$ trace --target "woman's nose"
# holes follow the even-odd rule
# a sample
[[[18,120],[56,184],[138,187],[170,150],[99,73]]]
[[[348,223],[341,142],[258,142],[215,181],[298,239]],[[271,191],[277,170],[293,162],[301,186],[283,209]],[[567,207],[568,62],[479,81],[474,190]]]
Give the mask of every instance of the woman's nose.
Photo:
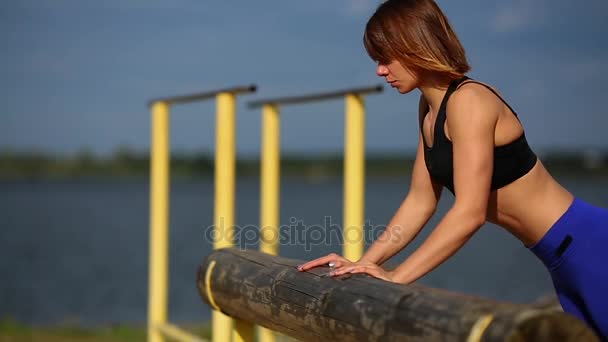
[[[378,76],[382,77],[387,75],[388,73],[388,68],[385,66],[381,64],[378,64],[376,72]]]

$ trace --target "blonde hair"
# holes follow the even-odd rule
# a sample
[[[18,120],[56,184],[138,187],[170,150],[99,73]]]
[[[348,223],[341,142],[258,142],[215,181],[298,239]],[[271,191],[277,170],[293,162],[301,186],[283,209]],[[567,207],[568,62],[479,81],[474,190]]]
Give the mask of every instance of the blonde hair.
[[[433,0],[387,0],[379,6],[367,23],[363,40],[367,52],[372,59],[384,64],[397,60],[404,66],[416,72],[433,72],[452,79],[461,77],[471,69],[467,61],[466,55],[463,47],[444,14]]]

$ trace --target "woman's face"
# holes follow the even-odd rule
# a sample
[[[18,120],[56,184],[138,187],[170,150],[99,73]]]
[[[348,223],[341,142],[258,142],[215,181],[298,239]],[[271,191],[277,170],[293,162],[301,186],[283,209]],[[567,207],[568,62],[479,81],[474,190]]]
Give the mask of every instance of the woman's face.
[[[403,66],[400,62],[394,60],[387,64],[379,63],[376,71],[378,76],[385,78],[386,81],[401,94],[405,94],[408,93],[417,87],[417,80],[415,74],[408,69]]]

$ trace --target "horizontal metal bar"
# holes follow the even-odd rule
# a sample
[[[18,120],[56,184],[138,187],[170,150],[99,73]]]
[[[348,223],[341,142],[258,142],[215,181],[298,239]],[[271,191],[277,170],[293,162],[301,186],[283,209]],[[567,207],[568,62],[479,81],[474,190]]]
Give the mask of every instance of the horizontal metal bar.
[[[178,327],[168,323],[160,325],[155,326],[161,333],[170,338],[181,342],[209,342],[209,341],[198,337],[190,333],[183,330]]]
[[[248,108],[258,108],[266,104],[279,105],[298,104],[308,102],[314,102],[333,99],[335,98],[344,96],[348,94],[362,94],[382,92],[384,87],[380,84],[375,86],[367,87],[354,88],[341,90],[307,95],[275,98],[265,99],[252,101],[248,103]]]
[[[249,93],[257,91],[257,85],[253,84],[248,86],[241,86],[210,91],[192,94],[153,99],[149,102],[149,106],[157,102],[165,102],[169,104],[185,103],[190,102],[199,101],[214,98],[217,94],[222,93],[231,93],[235,94],[242,93]]]

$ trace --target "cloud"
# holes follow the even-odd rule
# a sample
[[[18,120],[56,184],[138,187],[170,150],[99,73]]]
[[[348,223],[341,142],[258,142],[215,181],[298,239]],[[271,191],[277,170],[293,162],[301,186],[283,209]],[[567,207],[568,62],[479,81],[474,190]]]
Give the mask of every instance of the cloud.
[[[206,4],[199,2],[192,0],[139,0],[107,1],[78,0],[22,0],[11,6],[13,7],[31,10],[58,10],[73,9],[77,8],[82,9],[99,9],[122,10],[146,10],[150,9],[157,10],[197,10],[204,9]]]
[[[578,83],[582,83],[594,81],[608,81],[608,72],[605,65],[608,63],[608,59],[603,58],[597,57],[593,57],[577,61],[564,66],[564,75],[567,81]]]
[[[528,80],[521,80],[519,85],[517,89],[518,89],[518,95],[525,98],[531,98],[535,99],[546,96],[548,94],[547,89],[547,85],[544,81],[537,79],[530,79]]]
[[[543,2],[540,0],[514,0],[516,1],[505,2],[496,12],[491,18],[490,25],[492,30],[499,33],[507,33],[519,31],[527,29],[540,23],[543,18],[543,10],[542,12]]]
[[[343,10],[344,14],[348,16],[360,17],[360,16],[369,14],[383,1],[379,0],[345,0]]]

